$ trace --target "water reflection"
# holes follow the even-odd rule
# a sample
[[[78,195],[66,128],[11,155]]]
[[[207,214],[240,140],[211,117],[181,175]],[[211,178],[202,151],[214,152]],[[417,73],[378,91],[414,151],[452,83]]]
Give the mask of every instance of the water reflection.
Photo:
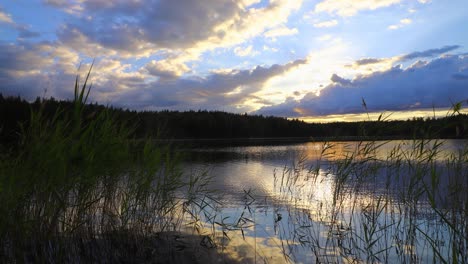
[[[216,238],[223,251],[245,263],[265,262],[272,263],[307,263],[412,262],[421,263],[445,260],[451,260],[454,256],[466,262],[467,241],[466,236],[467,197],[465,192],[456,189],[468,187],[465,141],[447,141],[439,145],[438,141],[419,142],[407,141],[391,141],[387,142],[349,142],[309,143],[284,146],[267,146],[206,149],[194,149],[185,166],[190,173],[207,170],[214,177],[210,187],[220,191],[220,205],[206,225],[217,230]],[[460,252],[453,254],[453,241],[461,244],[455,248]],[[452,158],[453,165],[446,160]]]

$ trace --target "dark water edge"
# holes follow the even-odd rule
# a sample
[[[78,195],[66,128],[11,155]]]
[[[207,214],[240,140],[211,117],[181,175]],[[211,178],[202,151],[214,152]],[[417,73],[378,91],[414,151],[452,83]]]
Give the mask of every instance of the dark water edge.
[[[348,141],[352,142],[402,140],[442,140],[463,139],[465,138],[419,138],[395,136],[342,136],[338,137],[274,137],[252,138],[190,138],[158,139],[150,139],[153,143],[165,145],[166,144],[171,144],[175,146],[187,148],[188,147],[198,148],[201,147],[227,147],[250,146],[263,146],[286,145],[298,144],[312,142],[343,142]],[[137,140],[137,142],[143,142],[143,140]]]
[[[216,249],[206,235],[196,234],[192,232],[174,231],[167,231],[155,233],[150,235],[135,233],[129,230],[101,234],[99,237],[91,238],[84,236],[58,236],[46,239],[31,239],[22,245],[22,248],[11,248],[4,244],[2,250],[5,255],[0,254],[0,263],[17,263],[15,259],[20,261],[18,263],[154,263],[163,264],[178,263],[182,264],[203,263],[217,263],[234,264],[239,262],[227,254]]]

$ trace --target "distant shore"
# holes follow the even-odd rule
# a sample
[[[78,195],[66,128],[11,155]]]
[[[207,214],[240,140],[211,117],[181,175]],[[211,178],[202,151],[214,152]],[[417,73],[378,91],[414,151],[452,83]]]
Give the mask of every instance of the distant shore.
[[[200,146],[241,146],[264,145],[280,145],[295,144],[311,142],[336,142],[353,141],[357,142],[362,141],[376,141],[399,140],[411,140],[415,138],[396,136],[340,136],[338,137],[274,137],[252,138],[185,138],[163,139],[153,139],[153,142],[158,143],[172,143],[176,145],[187,145],[195,147]],[[460,140],[460,138],[432,138],[435,139],[456,139]]]
[[[108,107],[95,104],[85,104],[83,108],[83,116],[86,122],[90,122],[99,114],[104,113],[120,124],[132,125],[133,128],[128,138],[138,141],[142,139],[165,143],[167,142],[198,145],[202,144],[211,145],[260,145],[331,141],[357,141],[435,138],[468,138],[468,114],[452,114],[442,118],[416,118],[405,120],[372,120],[352,122],[308,123],[297,119],[292,120],[281,117],[239,114],[216,111],[192,111],[180,112],[176,111],[140,112]],[[9,97],[5,98],[0,95],[0,145],[13,146],[18,143],[21,132],[21,124],[26,124],[30,119],[31,110],[43,112],[45,120],[52,120],[57,112],[57,119],[67,118],[73,111],[73,103],[68,101],[44,100],[38,99],[34,102],[28,102],[18,97]]]

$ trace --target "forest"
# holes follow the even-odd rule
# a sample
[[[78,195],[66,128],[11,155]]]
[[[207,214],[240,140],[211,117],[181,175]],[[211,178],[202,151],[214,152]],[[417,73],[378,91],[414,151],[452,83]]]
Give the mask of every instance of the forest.
[[[468,138],[468,115],[455,112],[443,118],[416,118],[405,120],[382,120],[353,122],[307,123],[301,120],[270,116],[238,114],[216,111],[207,111],[203,110],[182,112],[176,111],[138,111],[94,104],[86,104],[84,118],[90,120],[100,112],[107,111],[121,123],[131,123],[135,128],[131,135],[136,139],[218,139],[261,138],[305,138],[315,140],[338,140],[393,139],[440,138]],[[45,99],[37,98],[34,102],[29,102],[19,97],[5,97],[0,94],[0,135],[2,145],[11,145],[17,142],[21,133],[21,126],[27,125],[31,113],[41,108],[46,118],[60,118],[72,110],[73,103],[69,101],[60,101],[53,98]],[[55,116],[58,109],[60,114],[59,116]]]

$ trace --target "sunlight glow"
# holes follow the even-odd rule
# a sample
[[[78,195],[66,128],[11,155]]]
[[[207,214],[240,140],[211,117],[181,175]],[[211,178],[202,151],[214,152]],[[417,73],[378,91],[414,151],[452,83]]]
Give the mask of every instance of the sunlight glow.
[[[421,110],[407,111],[381,112],[366,113],[350,114],[338,115],[316,116],[312,116],[299,118],[305,122],[314,123],[346,122],[365,121],[377,121],[381,116],[381,120],[406,120],[414,118],[439,118],[449,116],[454,112],[449,109],[419,109]],[[464,114],[468,114],[468,109],[461,109],[460,113]]]

